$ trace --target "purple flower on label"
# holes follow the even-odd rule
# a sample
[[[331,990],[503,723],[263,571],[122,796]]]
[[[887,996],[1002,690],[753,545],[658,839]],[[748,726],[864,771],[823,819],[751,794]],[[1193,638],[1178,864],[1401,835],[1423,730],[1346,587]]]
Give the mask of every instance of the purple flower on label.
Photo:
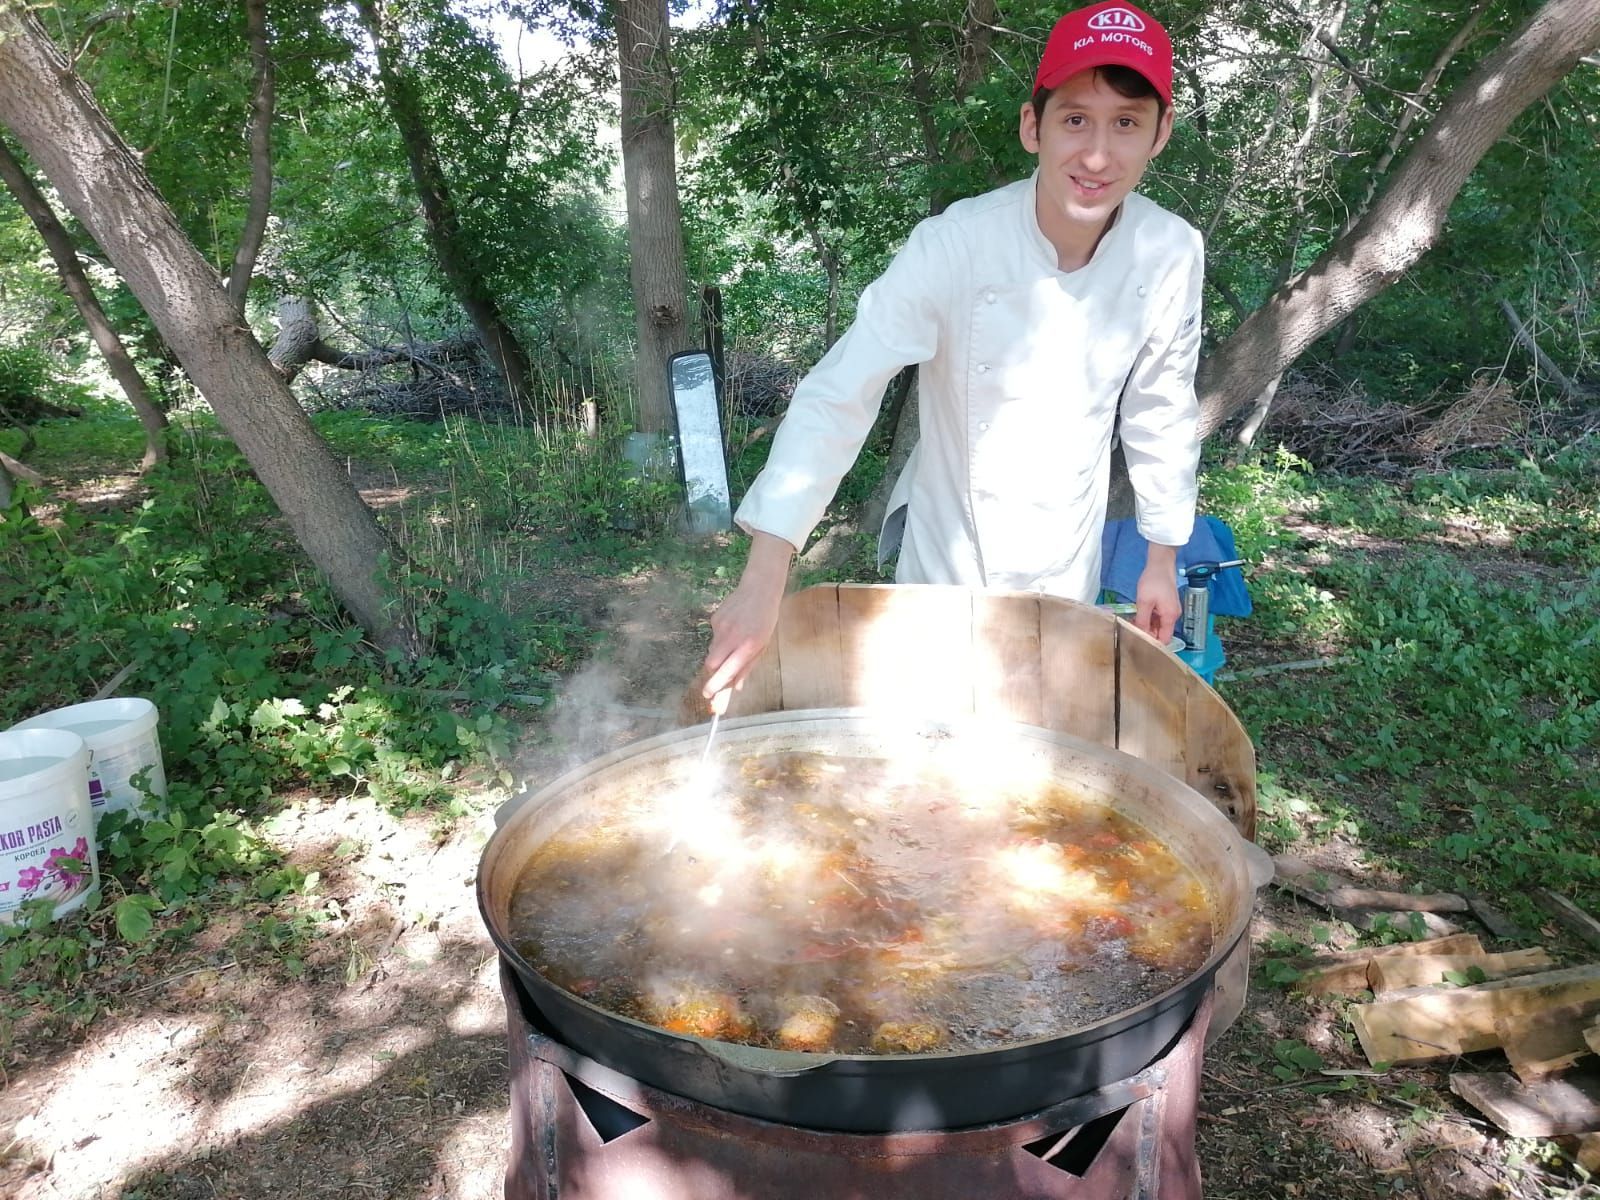
[[[64,848],[54,848],[46,861],[46,867],[65,881],[72,881],[78,879],[82,873],[84,864],[76,848],[70,853]],[[84,839],[78,839],[82,843]]]
[[[79,859],[81,861],[87,857],[89,850],[89,846],[85,837],[79,837],[74,844],[72,851],[72,857]]]
[[[18,885],[25,890],[36,889],[45,877],[46,871],[36,867],[29,867],[21,870],[18,875]]]

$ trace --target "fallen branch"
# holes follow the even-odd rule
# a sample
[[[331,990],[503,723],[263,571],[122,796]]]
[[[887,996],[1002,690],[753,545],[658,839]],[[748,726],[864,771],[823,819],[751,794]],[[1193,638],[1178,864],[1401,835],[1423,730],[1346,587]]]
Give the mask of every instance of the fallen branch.
[[[38,471],[0,451],[0,466],[14,479],[20,480],[36,486],[44,485],[44,478]]]
[[[1346,664],[1354,660],[1347,656],[1335,656],[1304,660],[1299,660],[1277,664],[1231,671],[1218,672],[1215,678],[1220,682],[1224,681],[1254,678],[1287,672],[1319,669]]]

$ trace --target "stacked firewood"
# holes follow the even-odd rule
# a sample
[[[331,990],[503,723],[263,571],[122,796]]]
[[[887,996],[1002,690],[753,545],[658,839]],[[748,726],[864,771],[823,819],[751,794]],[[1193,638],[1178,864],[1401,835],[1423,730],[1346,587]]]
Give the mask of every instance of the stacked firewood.
[[[1277,884],[1282,889],[1371,928],[1375,912],[1391,926],[1423,922],[1436,936],[1424,940],[1320,955],[1300,961],[1296,989],[1310,995],[1373,997],[1350,1008],[1349,1016],[1364,1055],[1374,1066],[1450,1062],[1450,1090],[1513,1137],[1575,1138],[1576,1158],[1590,1171],[1600,1173],[1600,997],[1600,963],[1560,966],[1542,946],[1495,952],[1486,950],[1477,934],[1458,931],[1448,916],[1472,915],[1497,937],[1512,942],[1521,931],[1479,897],[1375,891],[1289,860],[1280,860]],[[1600,950],[1600,923],[1563,896],[1535,888],[1536,900],[1577,936]],[[1462,1056],[1495,1051],[1504,1057],[1505,1066],[1474,1069]]]

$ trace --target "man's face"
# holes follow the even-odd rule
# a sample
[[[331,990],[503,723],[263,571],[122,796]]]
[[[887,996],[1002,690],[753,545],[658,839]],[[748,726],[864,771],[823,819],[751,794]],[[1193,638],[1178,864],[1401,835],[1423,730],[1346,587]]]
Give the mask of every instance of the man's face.
[[[1022,105],[1020,131],[1022,146],[1039,157],[1038,203],[1041,228],[1054,241],[1056,233],[1097,236],[1126,196],[1137,186],[1148,164],[1168,142],[1172,128],[1172,109],[1158,116],[1160,106],[1153,95],[1133,100],[1118,93],[1093,69],[1071,77],[1051,93],[1042,116],[1036,119],[1031,102]]]

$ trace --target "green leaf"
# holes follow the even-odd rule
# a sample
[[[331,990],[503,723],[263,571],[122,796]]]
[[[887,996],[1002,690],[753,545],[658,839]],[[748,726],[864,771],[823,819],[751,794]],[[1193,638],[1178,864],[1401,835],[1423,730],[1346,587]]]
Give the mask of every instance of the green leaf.
[[[130,942],[139,942],[149,936],[153,929],[153,912],[160,904],[155,898],[145,895],[130,895],[119,900],[113,907],[114,919],[119,936]]]

